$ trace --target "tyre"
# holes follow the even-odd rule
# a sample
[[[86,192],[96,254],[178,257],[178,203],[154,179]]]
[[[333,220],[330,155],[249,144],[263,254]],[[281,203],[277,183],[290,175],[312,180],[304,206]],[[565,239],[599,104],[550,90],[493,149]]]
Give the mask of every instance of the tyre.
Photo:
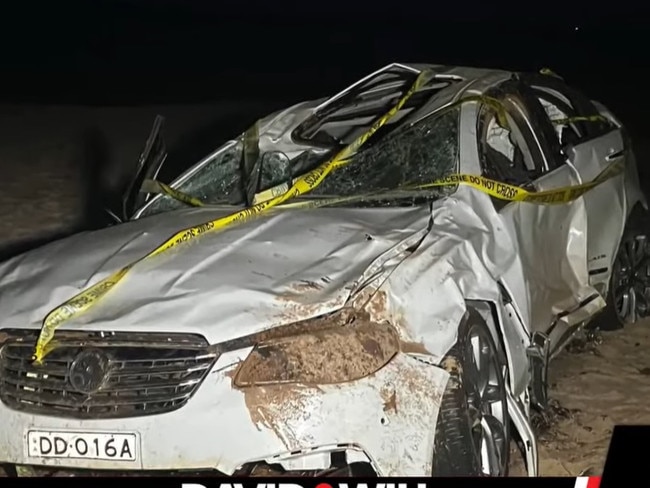
[[[602,330],[615,330],[637,322],[641,319],[650,315],[650,236],[648,231],[650,227],[650,220],[647,212],[641,207],[636,207],[630,216],[626,225],[612,269],[606,300],[607,306],[593,323]]]
[[[459,330],[459,340],[443,360],[442,366],[450,375],[442,400],[437,423],[434,445],[433,477],[455,476],[506,476],[509,462],[510,438],[510,423],[507,408],[505,377],[506,368],[502,353],[496,345],[486,324],[478,312],[469,308],[466,317]]]

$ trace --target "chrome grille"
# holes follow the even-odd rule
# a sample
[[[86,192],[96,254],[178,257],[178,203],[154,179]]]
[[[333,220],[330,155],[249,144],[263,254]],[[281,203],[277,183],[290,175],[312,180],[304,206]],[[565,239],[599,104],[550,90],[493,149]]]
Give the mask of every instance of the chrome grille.
[[[41,365],[34,365],[31,359],[37,335],[33,332],[4,330],[0,334],[7,333],[10,338],[0,350],[0,400],[10,408],[38,414],[78,418],[125,418],[170,412],[183,406],[195,392],[217,359],[217,355],[202,337],[193,335],[110,333],[83,333],[59,332],[56,337],[57,347],[48,354]],[[91,391],[80,390],[70,373],[72,365],[82,352],[87,354],[90,350],[104,358],[101,384]]]

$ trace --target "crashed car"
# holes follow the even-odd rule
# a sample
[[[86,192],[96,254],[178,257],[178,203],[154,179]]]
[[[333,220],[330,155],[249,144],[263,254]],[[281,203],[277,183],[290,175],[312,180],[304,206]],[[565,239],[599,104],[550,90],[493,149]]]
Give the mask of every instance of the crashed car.
[[[242,475],[268,473],[311,476],[375,474],[381,476],[507,475],[511,442],[518,441],[529,475],[537,475],[537,447],[530,410],[547,406],[547,364],[578,330],[597,319],[612,326],[633,322],[648,313],[647,204],[639,186],[634,157],[624,128],[610,111],[571,88],[557,75],[429,65],[393,64],[371,74],[331,98],[300,103],[262,119],[248,132],[224,144],[166,186],[155,179],[165,159],[161,120],[157,120],[124,203],[125,222],[57,241],[4,262],[0,267],[0,462],[32,472],[103,470],[111,472],[186,471]]]

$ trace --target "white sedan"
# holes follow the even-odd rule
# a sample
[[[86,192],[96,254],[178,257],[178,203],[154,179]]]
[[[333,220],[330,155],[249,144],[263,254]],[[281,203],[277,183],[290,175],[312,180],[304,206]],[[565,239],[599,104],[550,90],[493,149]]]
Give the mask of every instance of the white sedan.
[[[68,470],[150,471],[213,471],[224,474],[287,473],[305,475],[506,475],[511,441],[520,439],[529,475],[537,475],[537,444],[530,422],[531,407],[545,408],[547,363],[578,329],[598,315],[609,325],[632,322],[648,313],[647,203],[639,187],[635,161],[621,124],[604,106],[585,97],[553,75],[427,65],[394,64],[373,73],[331,98],[301,103],[262,119],[251,131],[222,145],[167,186],[155,180],[165,156],[158,119],[125,202],[125,221],[95,232],[78,234],[8,260],[0,265],[0,464],[31,467],[33,472]],[[187,228],[162,252],[164,240]]]

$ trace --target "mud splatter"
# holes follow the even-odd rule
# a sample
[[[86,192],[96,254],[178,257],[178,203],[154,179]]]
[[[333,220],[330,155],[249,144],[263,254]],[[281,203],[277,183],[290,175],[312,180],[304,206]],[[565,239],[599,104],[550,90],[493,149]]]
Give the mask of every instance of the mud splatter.
[[[282,326],[273,328],[247,336],[236,339],[228,343],[228,349],[233,350],[253,346],[266,341],[290,337],[336,327],[348,326],[367,322],[366,317],[361,313],[355,310],[345,307],[333,313],[304,320],[296,320],[289,324]]]
[[[293,302],[286,297],[287,304],[282,307],[282,311],[281,320],[287,322],[296,322],[305,320],[317,316],[321,313],[322,307],[321,303],[306,304],[296,303],[291,303]]]
[[[288,290],[277,295],[275,299],[281,307],[281,319],[292,322],[304,320],[320,315],[323,308],[322,292],[323,287],[315,282],[301,282],[296,284],[291,285]],[[346,293],[340,293],[327,308],[336,308],[343,307],[348,297]]]
[[[407,353],[420,354],[429,355],[431,354],[426,348],[423,343],[419,342],[414,342],[400,341],[400,347],[402,352]]]
[[[451,356],[448,356],[443,359],[441,363],[441,367],[446,371],[452,375],[458,376],[462,376],[463,368],[462,370],[462,365],[459,360]]]
[[[406,385],[406,390],[409,391],[409,398],[398,398],[397,402],[405,403],[406,401],[419,403],[424,402],[429,402],[433,401],[439,404],[442,398],[443,390],[436,388],[432,391],[432,386],[428,379],[418,370],[410,368],[405,368],[400,374],[400,382]],[[412,421],[416,424],[416,418]],[[413,409],[415,412],[419,409]]]
[[[277,300],[282,301],[294,301],[306,295],[323,290],[323,285],[320,284],[314,281],[306,280],[300,280],[300,281],[292,283],[288,286],[286,291],[277,296]]]
[[[309,423],[311,411],[319,408],[321,391],[317,387],[301,385],[270,385],[268,386],[242,389],[246,406],[249,412],[251,419],[259,429],[265,427],[273,431],[283,443],[287,450],[298,449],[306,440],[298,428]]]
[[[337,384],[364,377],[376,371],[389,361],[398,350],[399,344],[393,329],[386,324],[364,324],[347,327],[331,328],[277,340],[269,344],[262,344],[253,351],[242,366],[238,379],[240,386],[278,382],[299,382],[307,384]]]
[[[231,381],[231,386],[235,387],[234,386],[234,384],[235,378],[239,370],[241,365],[244,362],[240,361],[235,364],[231,366],[228,367],[231,368],[222,372],[223,376],[230,379]]]
[[[382,322],[388,320],[388,308],[387,306],[388,302],[386,292],[382,290],[379,290],[373,295],[363,309],[369,314],[369,319],[378,322]]]
[[[395,389],[386,387],[379,391],[383,401],[383,409],[385,413],[393,412],[393,413],[397,414],[397,402],[396,393]]]

